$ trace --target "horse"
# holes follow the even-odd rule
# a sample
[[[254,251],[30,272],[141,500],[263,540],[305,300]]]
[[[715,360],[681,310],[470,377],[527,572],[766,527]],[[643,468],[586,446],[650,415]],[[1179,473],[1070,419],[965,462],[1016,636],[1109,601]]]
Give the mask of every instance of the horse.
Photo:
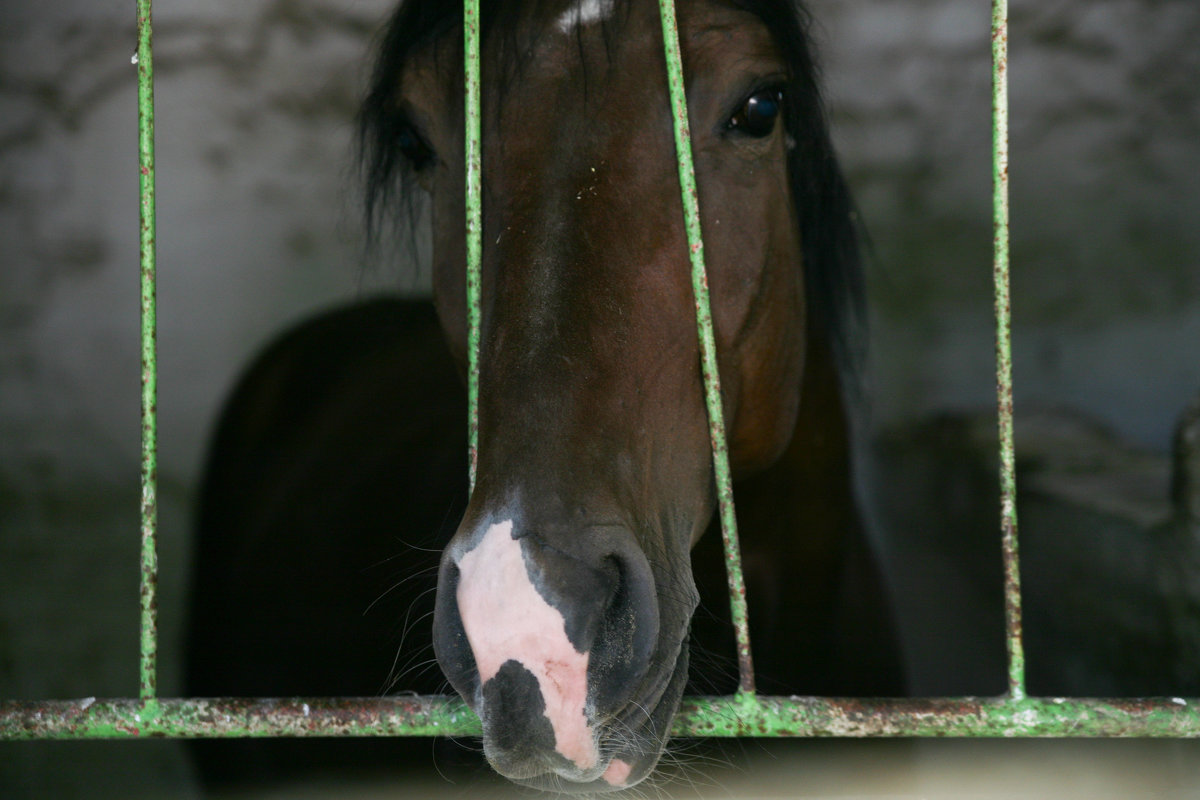
[[[710,531],[716,499],[658,11],[651,0],[494,0],[482,3],[483,236],[477,478],[466,496],[463,379],[467,357],[461,11],[442,0],[402,0],[386,26],[358,121],[366,216],[371,236],[401,217],[414,194],[427,196],[433,235],[433,309],[388,299],[340,310],[287,334],[251,369],[223,413],[201,493],[188,669],[190,691],[203,694],[375,693],[402,626],[419,625],[446,679],[483,722],[483,754],[497,773],[521,785],[564,791],[601,791],[633,787],[655,769],[689,678],[689,654],[709,664],[704,690],[730,690],[732,639],[718,533]],[[829,137],[806,11],[791,0],[699,0],[679,3],[678,19],[758,684],[762,691],[862,696],[903,693],[903,669],[887,594],[857,509],[852,458],[852,413],[863,298],[856,215]],[[376,588],[399,559],[412,577],[395,593]],[[354,609],[381,618],[384,627],[352,636]],[[375,684],[354,683],[374,665]]]

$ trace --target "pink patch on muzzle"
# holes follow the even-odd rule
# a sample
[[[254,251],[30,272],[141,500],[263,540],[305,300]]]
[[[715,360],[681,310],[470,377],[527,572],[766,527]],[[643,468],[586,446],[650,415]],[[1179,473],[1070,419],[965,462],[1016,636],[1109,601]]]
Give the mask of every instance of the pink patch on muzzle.
[[[614,787],[624,787],[632,770],[632,765],[620,759],[614,759],[609,765],[603,774],[603,780]]]
[[[508,520],[491,525],[477,545],[458,559],[459,579],[456,596],[461,619],[479,671],[481,686],[494,677],[504,663],[515,660],[536,677],[545,705],[544,714],[554,730],[556,750],[582,770],[593,769],[600,759],[586,710],[588,653],[579,653],[568,639],[564,616],[543,598],[528,575],[519,541],[512,537],[513,522]]]

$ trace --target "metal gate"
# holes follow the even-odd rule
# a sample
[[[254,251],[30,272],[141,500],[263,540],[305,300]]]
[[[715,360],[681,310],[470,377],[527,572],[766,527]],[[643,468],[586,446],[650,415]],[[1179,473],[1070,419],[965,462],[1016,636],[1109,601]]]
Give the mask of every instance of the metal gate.
[[[767,697],[755,692],[712,327],[673,0],[660,1],[683,204],[685,214],[720,514],[738,650],[739,690],[728,697],[685,697],[671,729],[674,736],[761,736],[1200,737],[1200,698],[1115,699],[1026,697],[1025,687],[1015,501],[1008,245],[1007,0],[992,1],[994,262],[1002,546],[1005,580],[1008,692],[997,698],[856,699]],[[179,737],[416,736],[480,734],[479,720],[457,697],[236,699],[167,699],[157,694],[156,324],[153,75],[150,0],[137,0],[139,128],[142,388],[141,613],[140,691],[138,699],[0,701],[0,739],[49,739]],[[477,425],[481,211],[479,36],[478,0],[466,0],[464,7],[467,115],[467,183],[470,478],[474,484]]]

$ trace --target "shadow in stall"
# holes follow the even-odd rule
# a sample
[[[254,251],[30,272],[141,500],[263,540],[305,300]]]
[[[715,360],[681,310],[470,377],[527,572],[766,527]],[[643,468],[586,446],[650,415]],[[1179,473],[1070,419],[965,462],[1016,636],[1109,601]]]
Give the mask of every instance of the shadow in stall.
[[[1172,459],[1133,447],[1082,414],[1066,409],[1020,410],[1016,419],[1019,535],[1027,689],[1033,696],[1200,696],[1200,396],[1179,417]],[[876,441],[876,502],[889,545],[889,565],[902,618],[914,694],[930,696],[1000,694],[1006,687],[996,423],[993,410],[973,414],[945,414],[918,424],[890,430]]]

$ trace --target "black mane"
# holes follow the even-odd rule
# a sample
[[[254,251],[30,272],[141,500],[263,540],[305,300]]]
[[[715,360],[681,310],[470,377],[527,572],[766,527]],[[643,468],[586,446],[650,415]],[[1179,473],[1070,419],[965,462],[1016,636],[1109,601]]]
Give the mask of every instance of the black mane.
[[[853,203],[832,147],[820,87],[809,12],[796,0],[733,0],[737,5],[762,19],[788,64],[791,80],[786,126],[796,144],[789,156],[790,183],[797,208],[805,266],[812,334],[827,338],[847,385],[854,386],[859,360],[864,298],[857,225]],[[358,116],[359,165],[364,185],[364,206],[369,238],[374,238],[382,225],[397,218],[400,203],[410,203],[414,189],[406,161],[395,143],[407,123],[395,103],[395,93],[407,56],[420,45],[462,27],[461,5],[451,0],[402,0],[383,31],[369,87]],[[481,0],[481,38],[503,33],[496,22],[515,19],[514,9],[522,0]]]

